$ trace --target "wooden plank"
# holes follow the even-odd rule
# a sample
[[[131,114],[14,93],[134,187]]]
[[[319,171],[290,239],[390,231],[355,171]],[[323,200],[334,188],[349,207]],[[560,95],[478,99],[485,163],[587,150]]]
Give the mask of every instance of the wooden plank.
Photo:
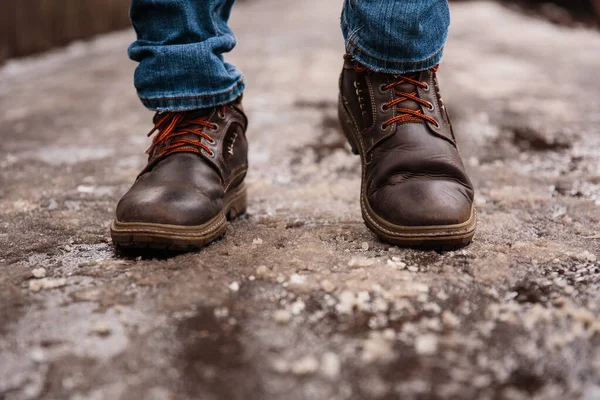
[[[600,0],[591,0],[593,6],[596,14],[597,20],[600,24]]]
[[[65,45],[71,41],[130,26],[128,14],[130,0],[9,0],[4,2],[0,16],[0,62],[9,58],[22,56],[46,50],[58,46]]]

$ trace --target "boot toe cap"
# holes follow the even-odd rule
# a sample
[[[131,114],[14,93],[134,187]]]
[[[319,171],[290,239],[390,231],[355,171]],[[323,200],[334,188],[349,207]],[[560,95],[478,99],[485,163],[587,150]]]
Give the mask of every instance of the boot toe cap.
[[[160,188],[149,188],[138,190],[132,190],[123,197],[117,207],[116,213],[118,222],[131,222],[159,224],[181,226],[199,226],[211,220],[222,211],[222,199],[212,199],[201,191],[164,187]]]
[[[374,191],[368,198],[370,207],[379,217],[392,224],[400,226],[447,226],[458,225],[466,222],[471,218],[473,205],[473,190],[457,181],[428,179],[426,180],[412,180],[397,184],[387,185]]]

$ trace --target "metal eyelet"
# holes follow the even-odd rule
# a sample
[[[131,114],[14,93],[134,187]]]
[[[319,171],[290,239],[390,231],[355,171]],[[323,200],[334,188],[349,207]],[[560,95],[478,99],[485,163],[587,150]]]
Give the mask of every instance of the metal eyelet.
[[[425,92],[429,92],[430,90],[430,85],[426,82],[423,83],[426,85],[423,89]]]
[[[436,129],[440,129],[441,126],[437,120],[435,120],[435,124],[433,124],[435,128]]]
[[[392,107],[388,107],[387,104],[382,104],[380,107],[380,111],[383,113],[387,113],[391,108]]]
[[[386,94],[384,93],[388,90],[386,88],[387,84],[381,84],[378,88],[380,93],[382,94]]]
[[[430,111],[434,111],[434,107],[433,103],[429,102],[427,106],[428,110]]]
[[[216,143],[216,141],[212,138],[206,140],[208,144],[213,145],[217,144]]]
[[[381,129],[384,131],[388,129],[389,125],[387,123],[383,123],[381,126]]]
[[[219,118],[221,119],[225,119],[225,113],[224,113],[220,110],[219,109],[218,114],[217,112]]]
[[[214,158],[215,154],[211,149],[209,152],[206,152],[209,157]]]

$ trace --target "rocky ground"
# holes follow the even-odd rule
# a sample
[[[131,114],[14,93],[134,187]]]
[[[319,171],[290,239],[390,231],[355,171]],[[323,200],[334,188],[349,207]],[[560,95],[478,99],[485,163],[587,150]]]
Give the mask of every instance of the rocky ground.
[[[36,58],[9,62],[0,73],[0,399],[502,399],[600,399],[600,33],[581,29],[560,28],[486,2],[453,5],[453,25],[440,80],[470,172],[478,190],[479,230],[473,245],[463,250],[443,253],[406,250],[379,243],[362,223],[359,207],[359,159],[348,152],[336,122],[336,86],[343,48],[337,24],[339,2],[260,0],[237,5],[232,23],[241,43],[229,59],[241,67],[250,82],[245,101],[251,120],[250,208],[247,216],[232,224],[225,239],[198,253],[167,257],[159,253],[138,257],[114,253],[108,231],[115,205],[143,165],[151,114],[142,108],[131,85],[133,66],[124,52],[132,32],[114,34]]]

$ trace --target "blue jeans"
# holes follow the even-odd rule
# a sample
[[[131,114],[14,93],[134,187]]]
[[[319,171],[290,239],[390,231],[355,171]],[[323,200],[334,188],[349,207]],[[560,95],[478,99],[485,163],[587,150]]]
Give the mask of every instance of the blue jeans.
[[[227,24],[234,0],[132,0],[131,17],[138,39],[129,47],[129,57],[139,63],[135,73],[134,83],[141,101],[147,108],[157,111],[182,111],[215,106],[229,103],[241,95],[245,87],[243,75],[236,67],[224,61],[223,55],[234,48],[237,40]],[[341,25],[347,50],[355,59],[374,70],[398,74],[431,68],[440,62],[449,27],[449,10],[447,0],[345,0],[341,21]]]

